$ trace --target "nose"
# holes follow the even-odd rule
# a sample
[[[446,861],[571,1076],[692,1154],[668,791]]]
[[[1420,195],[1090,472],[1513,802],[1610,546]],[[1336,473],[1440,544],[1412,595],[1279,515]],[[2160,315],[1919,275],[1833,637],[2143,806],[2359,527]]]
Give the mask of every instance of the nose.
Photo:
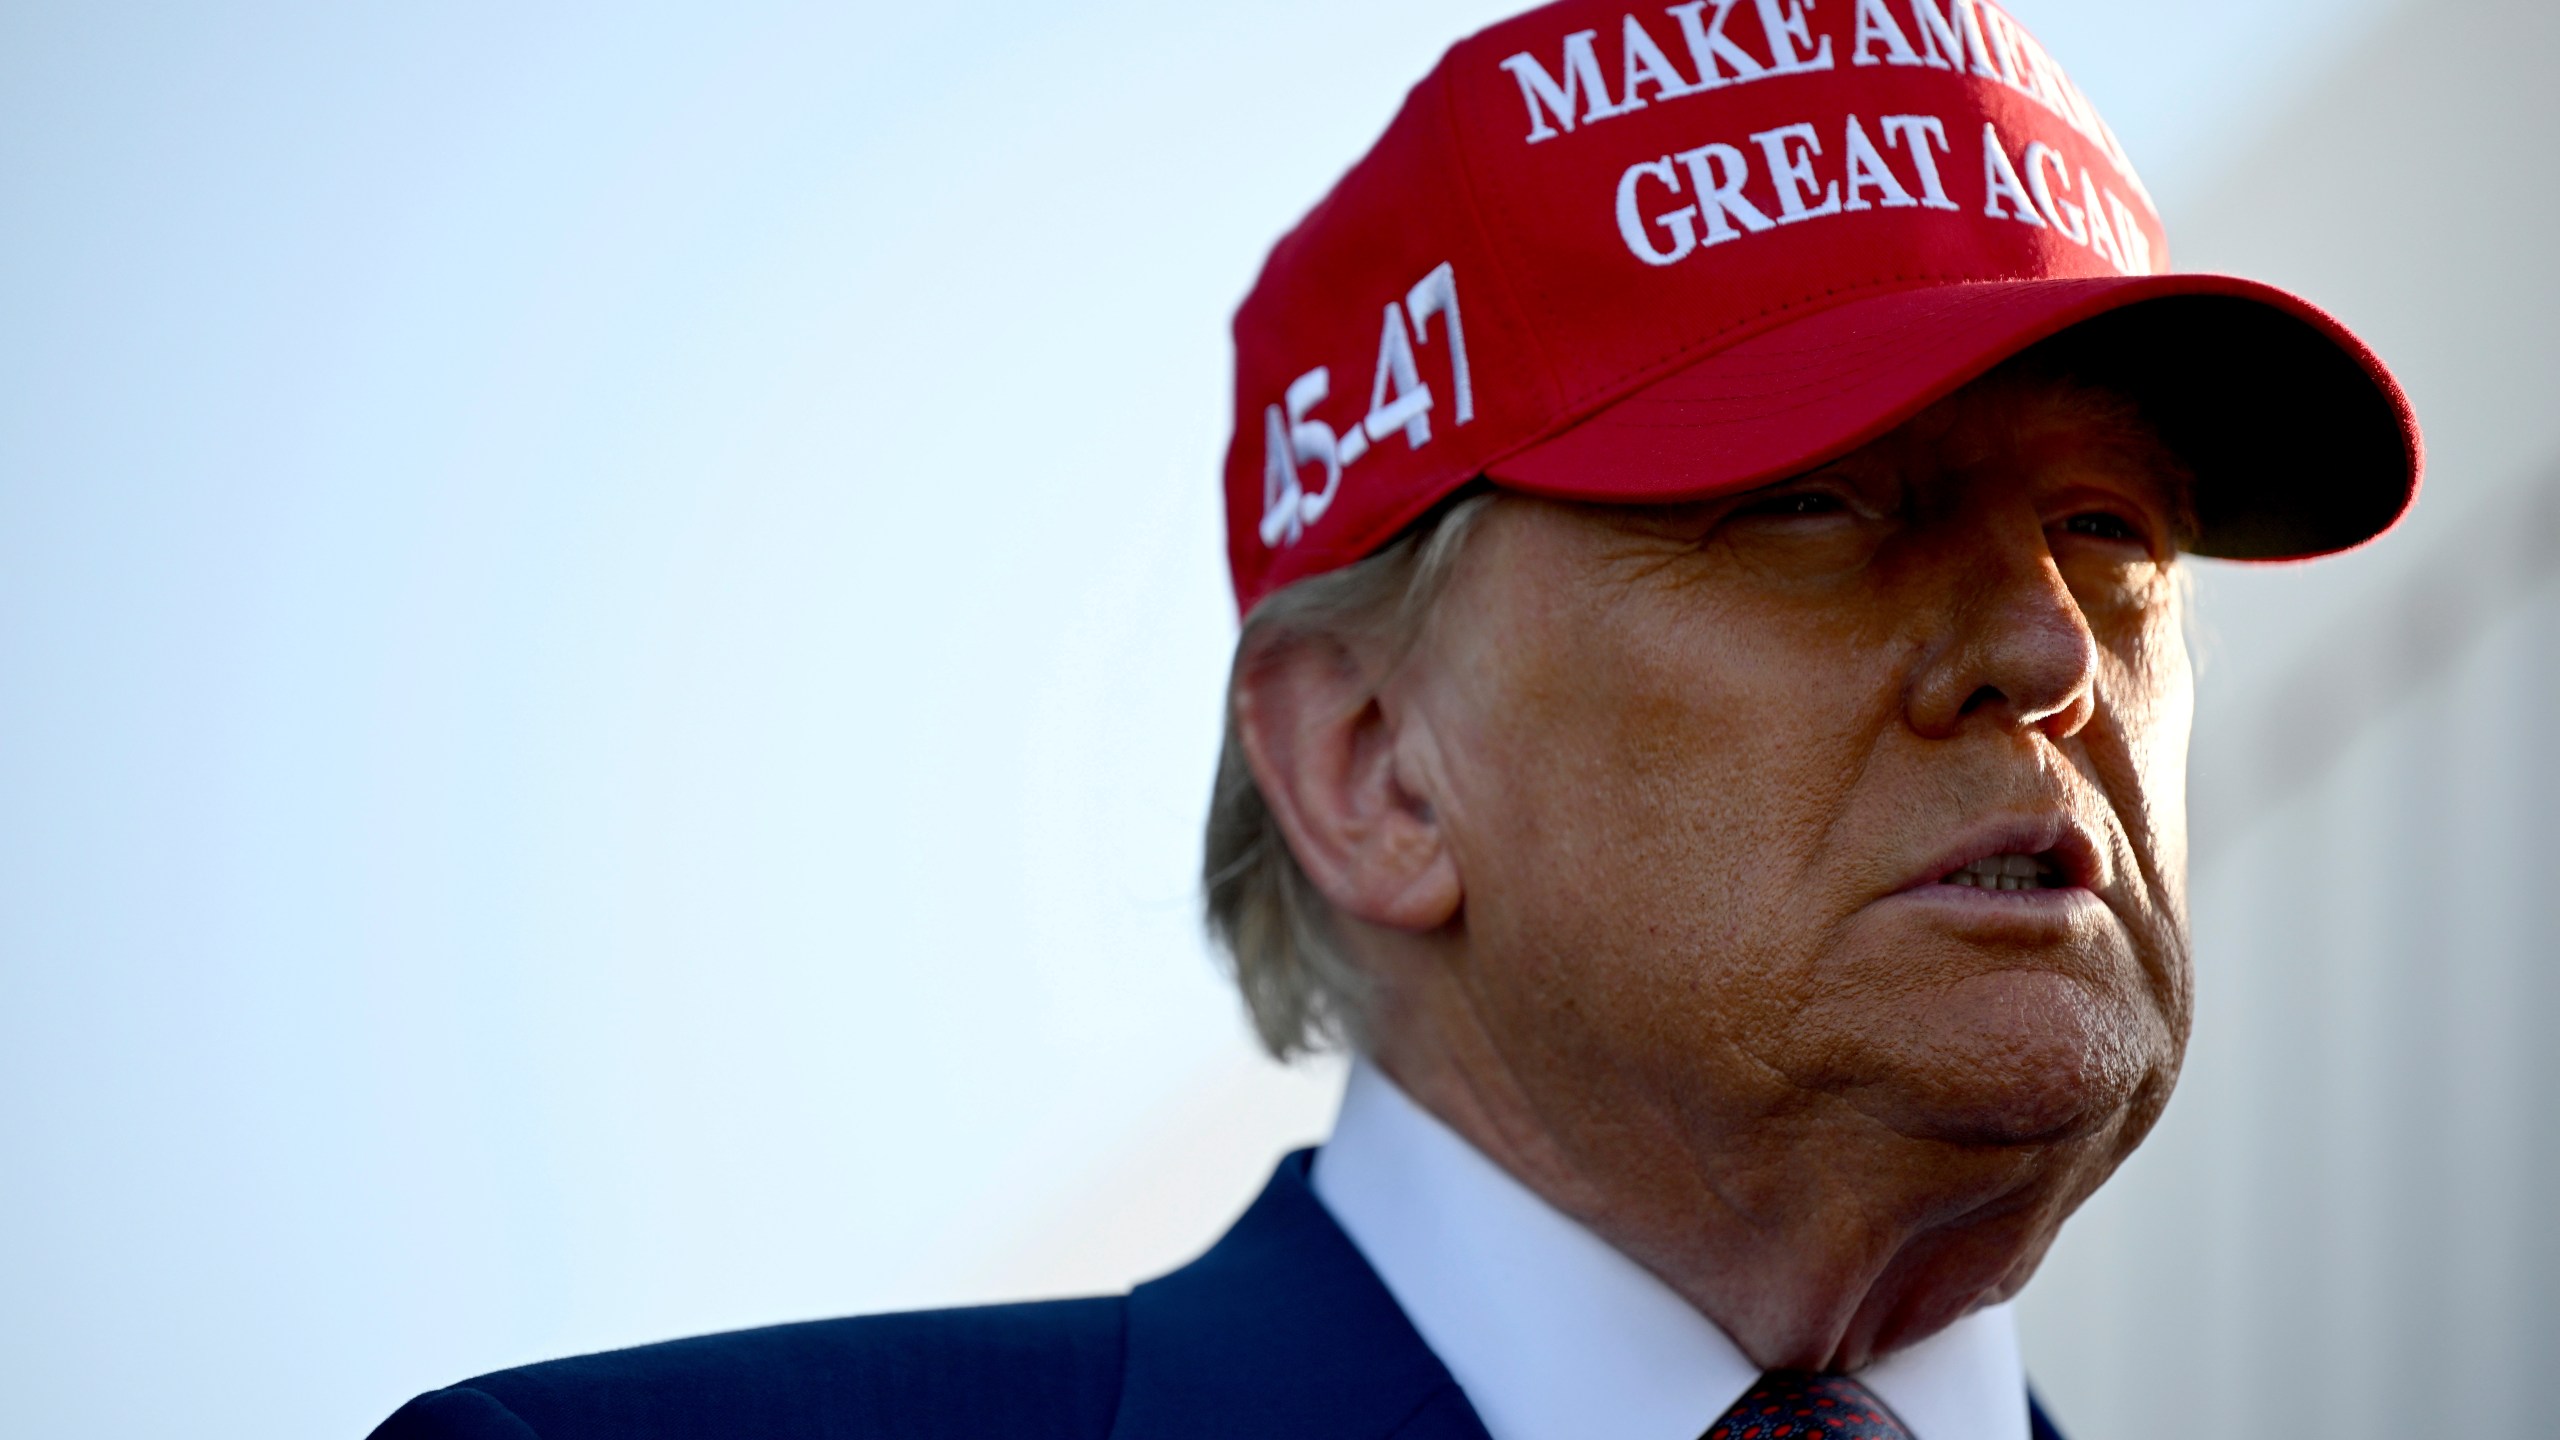
[[[2037,527],[2026,534],[2002,537],[1950,558],[1942,613],[1948,621],[1908,686],[1905,711],[1913,730],[1929,738],[1950,738],[1969,725],[1988,724],[2014,733],[2036,730],[2057,741],[2078,733],[2092,718],[2098,658],[2095,636]]]

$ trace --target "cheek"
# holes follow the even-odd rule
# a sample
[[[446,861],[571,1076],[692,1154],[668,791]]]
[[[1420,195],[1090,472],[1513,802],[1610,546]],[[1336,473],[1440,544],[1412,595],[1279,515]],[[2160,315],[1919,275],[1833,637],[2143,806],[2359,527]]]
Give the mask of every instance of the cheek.
[[[1466,922],[1481,986],[1509,993],[1507,1008],[1553,1016],[1571,1012],[1620,1036],[1643,1031],[1687,1055],[1703,1031],[1767,1028],[1826,913],[1822,851],[1873,720],[1846,680],[1850,666],[1772,663],[1740,618],[1691,610],[1679,624],[1633,625],[1619,612],[1565,616],[1512,631],[1464,741],[1463,771],[1476,780],[1452,830],[1468,892]]]
[[[2101,679],[2102,720],[2086,741],[2087,773],[2120,827],[2119,886],[2114,904],[2131,941],[2148,1004],[2148,1025],[2164,1048],[2158,1060],[2169,1074],[2177,1070],[2191,1020],[2193,991],[2187,892],[2187,758],[2195,704],[2192,664],[2178,607],[2169,605],[2105,647],[2110,659]]]
[[[2116,651],[2105,698],[2120,735],[2132,792],[2114,797],[2134,841],[2144,848],[2167,901],[2182,915],[2187,845],[2186,812],[2187,767],[2194,712],[2193,667],[2180,616],[2174,609],[2148,617]]]

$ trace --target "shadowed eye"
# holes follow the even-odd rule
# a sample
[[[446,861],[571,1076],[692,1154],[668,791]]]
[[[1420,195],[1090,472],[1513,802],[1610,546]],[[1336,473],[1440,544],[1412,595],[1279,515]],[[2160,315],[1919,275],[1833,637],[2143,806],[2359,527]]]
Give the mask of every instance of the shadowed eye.
[[[2065,528],[2069,533],[2123,543],[2140,543],[2143,537],[2136,527],[2121,517],[2104,512],[2087,512],[2070,517],[2065,523]]]
[[[1841,513],[1847,508],[1838,497],[1818,491],[1798,491],[1767,497],[1745,506],[1739,513],[1754,516],[1814,516]]]
[[[1872,511],[1859,491],[1836,484],[1796,485],[1751,497],[1728,515],[1730,523],[1717,526],[1711,538],[1759,568],[1762,578],[1781,583],[1820,582],[1860,571],[1891,532],[1891,526]]]

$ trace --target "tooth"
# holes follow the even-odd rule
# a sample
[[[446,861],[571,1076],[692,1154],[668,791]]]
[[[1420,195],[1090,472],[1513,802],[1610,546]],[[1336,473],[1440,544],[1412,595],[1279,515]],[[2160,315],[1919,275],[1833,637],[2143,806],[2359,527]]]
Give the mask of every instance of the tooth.
[[[2012,854],[2001,857],[2000,863],[2005,874],[2012,877],[2033,877],[2036,868],[2034,858],[2021,854]]]

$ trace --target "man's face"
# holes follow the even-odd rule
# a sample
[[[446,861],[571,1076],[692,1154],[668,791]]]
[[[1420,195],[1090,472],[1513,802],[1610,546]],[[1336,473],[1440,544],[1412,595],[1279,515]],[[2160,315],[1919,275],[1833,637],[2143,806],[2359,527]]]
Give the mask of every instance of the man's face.
[[[1464,888],[1456,988],[1473,1029],[1577,1174],[1603,1176],[1609,1205],[1656,1190],[1665,1206],[1713,1203],[1775,1232],[1824,1204],[1822,1165],[1872,1168],[1878,1194],[1928,1196],[1930,1165],[1969,1189],[1947,1214],[1898,1217],[1923,1228],[1987,1206],[2007,1216],[1965,1304],[2020,1285],[2060,1221],[2138,1141],[2167,1099],[2189,1028],[2182,794],[2192,695],[2174,556],[2183,488],[2173,465],[2122,407],[2054,383],[1993,379],[1826,470],[1744,496],[1652,509],[1505,500],[1487,514],[1394,701],[1430,714],[1432,803]],[[1875,1320],[1870,1339],[1933,1325],[1914,1315]],[[1694,1173],[1713,1197],[1682,1193]]]

